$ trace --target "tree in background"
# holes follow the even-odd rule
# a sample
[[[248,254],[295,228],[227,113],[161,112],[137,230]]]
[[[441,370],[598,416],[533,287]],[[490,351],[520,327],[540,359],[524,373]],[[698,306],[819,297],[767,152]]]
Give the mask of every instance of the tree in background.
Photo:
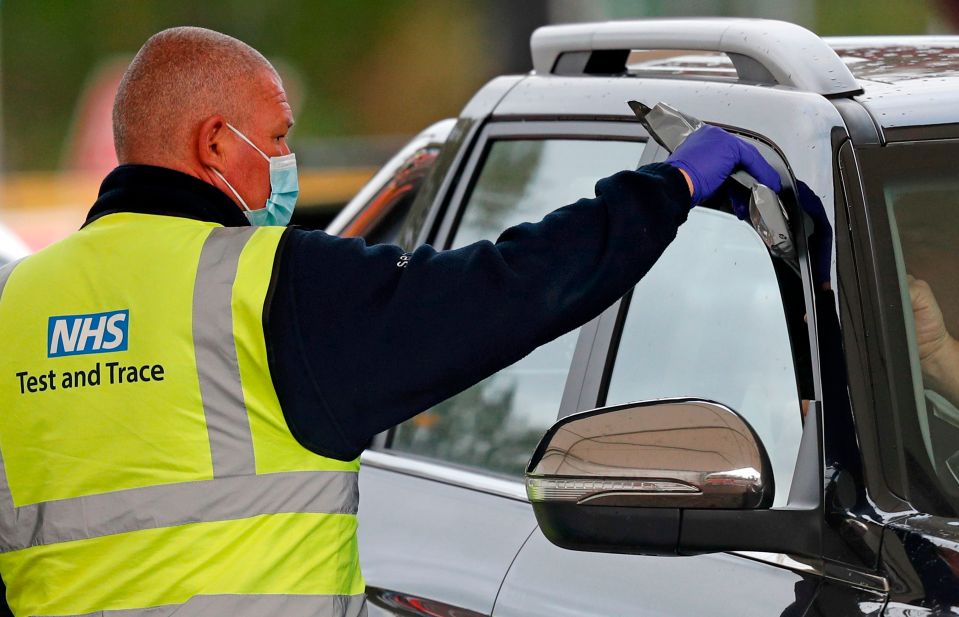
[[[472,94],[493,75],[530,70],[529,36],[534,28],[545,23],[678,15],[736,15],[788,19],[824,35],[924,33],[959,29],[959,0],[698,0],[486,0],[480,3],[468,0],[274,0],[266,3],[261,0],[140,0],[131,3],[112,0],[23,0],[0,4],[4,170],[52,170],[71,158],[68,135],[83,132],[74,122],[84,86],[105,63],[117,58],[128,59],[152,33],[175,25],[198,25],[226,32],[248,42],[276,62],[293,96],[300,95],[294,141],[299,148],[321,138],[361,135],[409,135],[438,119],[457,115]],[[306,164],[328,164],[304,159]]]
[[[524,0],[524,11],[518,11],[510,0],[484,2],[417,0],[382,2],[349,0],[215,1],[199,3],[189,0],[142,0],[119,3],[114,0],[35,0],[3,3],[0,20],[5,170],[50,170],[69,157],[66,136],[81,129],[71,127],[85,83],[107,62],[120,58],[129,59],[149,36],[164,28],[180,25],[197,25],[225,32],[253,45],[278,65],[280,72],[296,75],[293,97],[300,91],[294,140],[355,135],[415,133],[437,119],[456,115],[471,95],[494,74],[529,69],[528,36],[534,27],[544,22],[546,0]]]

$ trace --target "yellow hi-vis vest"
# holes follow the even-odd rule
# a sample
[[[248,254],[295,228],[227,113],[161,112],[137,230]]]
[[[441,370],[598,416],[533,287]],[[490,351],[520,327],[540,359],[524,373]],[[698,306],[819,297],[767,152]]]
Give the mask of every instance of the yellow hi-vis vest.
[[[352,616],[366,614],[355,534],[359,461],[343,462],[318,456],[298,445],[285,422],[270,375],[264,332],[264,308],[282,228],[224,227],[183,218],[121,213],[104,216],[65,240],[0,271],[0,455],[0,575],[7,586],[7,599],[15,615],[134,617]]]

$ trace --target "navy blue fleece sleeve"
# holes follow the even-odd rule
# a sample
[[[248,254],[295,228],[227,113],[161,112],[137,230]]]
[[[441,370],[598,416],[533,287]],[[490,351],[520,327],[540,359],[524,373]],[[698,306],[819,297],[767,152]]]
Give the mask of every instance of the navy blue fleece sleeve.
[[[485,241],[443,252],[424,245],[405,257],[401,247],[383,245],[367,246],[363,240],[338,238],[321,233],[291,229],[282,245],[266,322],[273,380],[288,423],[297,440],[314,452],[339,459],[352,459],[367,445],[372,436],[461,391],[530,353],[533,349],[591,320],[636,284],[662,254],[687,216],[690,200],[686,181],[674,167],[660,164],[618,173],[597,183],[596,196],[556,210],[536,224],[526,223],[507,229],[495,243]]]

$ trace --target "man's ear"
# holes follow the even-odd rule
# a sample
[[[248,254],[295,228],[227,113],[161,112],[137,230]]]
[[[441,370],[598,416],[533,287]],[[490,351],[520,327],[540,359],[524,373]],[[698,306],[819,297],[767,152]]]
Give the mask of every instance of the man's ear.
[[[228,130],[225,119],[220,115],[213,115],[202,122],[198,130],[196,145],[197,150],[196,155],[201,164],[207,167],[215,169],[220,172],[224,172],[226,157],[226,134]]]

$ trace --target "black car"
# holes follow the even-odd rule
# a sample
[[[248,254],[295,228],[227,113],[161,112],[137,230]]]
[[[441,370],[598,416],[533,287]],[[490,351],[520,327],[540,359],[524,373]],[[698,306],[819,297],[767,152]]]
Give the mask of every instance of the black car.
[[[533,73],[496,78],[475,95],[455,123],[440,124],[413,144],[351,204],[331,228],[405,245],[462,246],[591,194],[596,179],[667,156],[634,116],[626,101],[661,102],[753,141],[784,179],[781,197],[798,255],[798,271],[770,253],[752,226],[733,217],[727,204],[695,208],[664,256],[634,290],[597,318],[468,390],[382,435],[362,457],[360,522],[361,558],[374,615],[730,615],[959,615],[959,367],[944,360],[959,329],[959,37],[820,38],[796,25],[764,20],[713,19],[629,21],[540,28],[532,37]],[[810,237],[817,229],[796,200],[800,180],[822,201],[832,228],[831,292],[816,288],[810,267]],[[415,167],[410,190],[395,191]]]

